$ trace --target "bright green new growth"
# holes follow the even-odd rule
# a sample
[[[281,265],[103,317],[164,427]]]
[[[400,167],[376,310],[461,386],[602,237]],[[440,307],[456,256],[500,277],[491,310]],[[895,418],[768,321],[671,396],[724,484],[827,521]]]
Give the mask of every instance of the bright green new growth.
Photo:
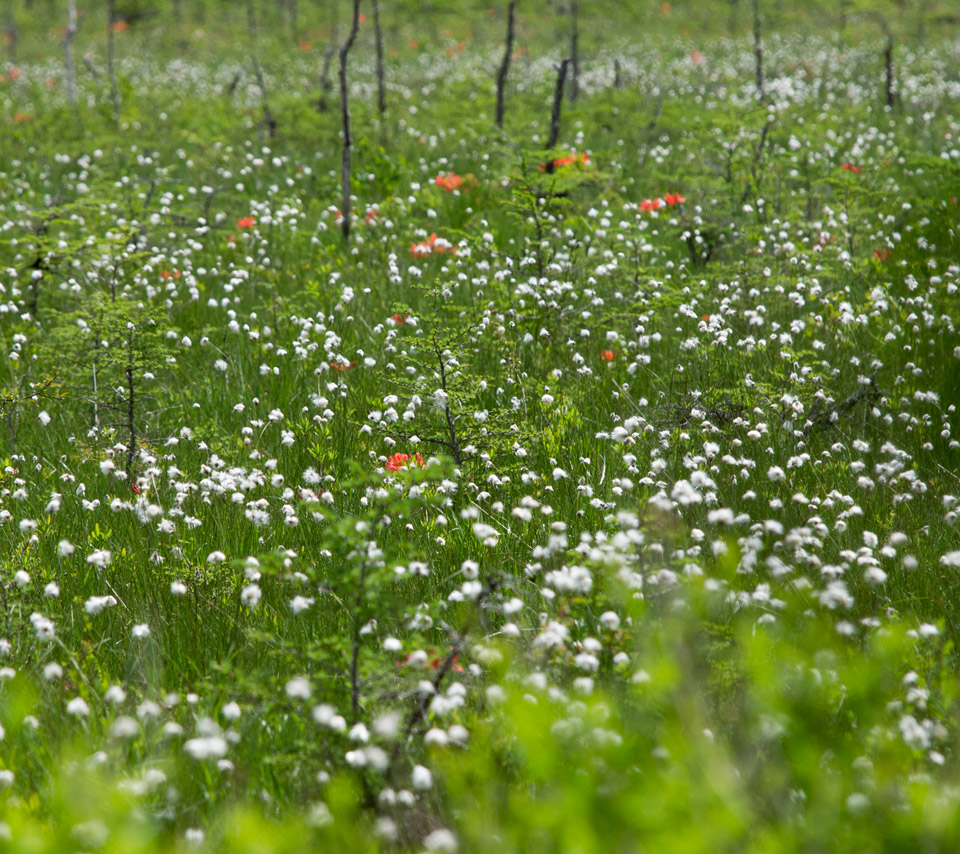
[[[323,84],[354,19],[348,5],[175,3],[171,7],[115,6],[110,73],[102,9],[68,33],[76,80],[64,68],[61,9],[9,3],[7,61],[0,70],[0,850],[15,852],[298,852],[951,851],[958,849],[960,470],[956,407],[960,390],[957,51],[943,6],[842,3],[820,9],[766,2],[626,5],[514,3],[513,51],[504,55],[508,3],[365,4],[349,54],[352,167],[344,185],[338,97]],[[562,104],[556,148],[547,149],[557,68],[577,42],[576,98]],[[506,64],[502,129],[496,124],[496,68]]]

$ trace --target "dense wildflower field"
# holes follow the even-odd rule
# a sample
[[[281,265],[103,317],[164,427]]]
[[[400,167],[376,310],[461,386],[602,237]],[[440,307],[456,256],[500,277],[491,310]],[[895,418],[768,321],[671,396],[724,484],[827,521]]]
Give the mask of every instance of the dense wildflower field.
[[[348,61],[353,143],[348,239],[343,236],[340,97],[320,84],[327,25],[286,46],[261,29],[257,55],[215,28],[180,22],[184,43],[160,38],[160,24],[114,21],[110,75],[102,25],[83,23],[71,104],[60,39],[38,27],[0,74],[0,849],[12,852],[596,851],[956,851],[960,843],[960,422],[960,113],[960,42],[897,33],[894,105],[885,104],[883,40],[868,17],[845,30],[795,25],[764,32],[765,79],[759,92],[750,36],[677,31],[679,10],[586,17],[574,100],[562,100],[556,145],[548,146],[557,72],[572,22],[547,8],[520,7],[502,130],[494,122],[494,78],[503,53],[505,9],[434,8],[410,20],[385,3],[386,105],[380,112],[369,8]]]

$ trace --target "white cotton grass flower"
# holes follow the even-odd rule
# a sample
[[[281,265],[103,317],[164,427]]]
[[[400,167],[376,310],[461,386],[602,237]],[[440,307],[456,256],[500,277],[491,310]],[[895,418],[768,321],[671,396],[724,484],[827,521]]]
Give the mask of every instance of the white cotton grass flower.
[[[475,536],[482,541],[483,545],[490,547],[496,546],[498,542],[498,532],[494,527],[488,524],[480,522],[475,522],[472,526],[472,530]]]
[[[184,748],[191,757],[197,760],[204,760],[212,758],[219,758],[225,756],[227,749],[227,742],[222,736],[216,735],[206,735],[191,739],[184,743]]]
[[[142,719],[155,718],[161,714],[162,710],[159,704],[151,700],[144,700],[137,708],[137,716]]]
[[[29,617],[30,621],[34,628],[37,637],[44,640],[52,640],[56,634],[54,622],[38,612],[34,612]]]
[[[134,639],[145,639],[150,636],[151,632],[148,624],[137,624],[132,627],[131,634]]]
[[[82,697],[75,697],[68,702],[66,709],[67,713],[75,717],[85,717],[89,715],[90,711],[89,705],[87,703]]]
[[[290,601],[290,605],[291,611],[295,614],[299,614],[306,610],[315,604],[315,599],[298,595]]]
[[[55,582],[49,582],[44,589],[44,596],[47,598],[59,598],[60,594],[60,586]]]
[[[423,843],[425,849],[430,852],[441,852],[441,854],[450,854],[457,851],[458,843],[455,835],[449,829],[441,828],[432,832],[424,838]]]
[[[431,771],[424,766],[419,764],[414,767],[411,777],[412,787],[417,790],[424,791],[433,787],[433,777]]]
[[[126,699],[126,693],[123,688],[117,685],[113,685],[104,693],[104,700],[113,705],[118,705],[123,703]]]
[[[93,616],[97,615],[107,608],[116,606],[117,602],[116,598],[110,594],[105,596],[96,596],[88,598],[85,603],[85,612]]]
[[[616,631],[620,626],[620,617],[614,611],[607,611],[600,615],[599,620],[601,626],[610,631]]]
[[[46,410],[42,410],[38,415],[38,419],[43,427],[47,426],[51,422],[52,418]]]
[[[136,719],[126,715],[122,715],[117,718],[110,727],[110,733],[114,738],[121,739],[127,739],[135,737],[140,733],[140,725]]]
[[[58,550],[59,556],[65,558],[71,556],[75,550],[75,546],[67,540],[63,538],[58,545]]]
[[[225,719],[232,722],[238,720],[241,716],[242,712],[238,702],[232,701],[222,706],[221,713]]]
[[[222,563],[226,560],[226,555],[221,551],[213,551],[206,557],[206,562],[211,565],[218,565]]]
[[[312,689],[309,680],[305,677],[295,677],[287,682],[285,686],[285,692],[291,699],[304,700],[308,700],[312,694]]]
[[[101,569],[109,565],[112,559],[112,553],[108,550],[97,550],[86,557],[86,562],[91,565]]]
[[[257,584],[251,584],[244,587],[241,593],[241,599],[244,605],[251,609],[255,609],[259,603],[262,596],[262,590]]]
[[[389,711],[376,718],[373,723],[373,731],[375,735],[384,740],[393,740],[398,734],[400,729],[401,719],[400,713],[396,711]]]
[[[170,589],[171,594],[175,596],[184,596],[188,591],[187,585],[182,580],[176,580],[171,582]]]

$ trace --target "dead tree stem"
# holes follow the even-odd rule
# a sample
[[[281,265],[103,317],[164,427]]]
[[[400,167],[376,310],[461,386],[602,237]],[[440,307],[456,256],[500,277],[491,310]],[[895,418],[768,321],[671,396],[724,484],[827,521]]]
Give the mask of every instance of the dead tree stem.
[[[753,33],[755,62],[756,84],[759,98],[763,98],[765,94],[762,35],[761,20],[759,5],[759,0],[753,0]]]
[[[70,104],[75,106],[77,102],[76,74],[73,50],[73,40],[77,31],[77,13],[76,0],[68,0],[68,23],[64,38],[64,46],[67,93]]]
[[[378,112],[382,122],[386,109],[383,45],[383,38],[379,12],[379,0],[372,0],[372,7],[375,36],[376,66],[378,105]]]
[[[560,134],[561,112],[565,81],[569,67],[572,59],[564,58],[558,68],[558,74],[555,87],[552,109],[550,133],[547,148],[552,150],[556,145]]]
[[[341,175],[342,199],[341,208],[342,228],[345,241],[350,239],[351,194],[352,144],[350,123],[349,100],[349,91],[347,73],[347,59],[357,34],[359,22],[359,0],[353,0],[353,6],[351,26],[349,33],[339,52],[339,74],[343,136]]]
[[[119,125],[120,109],[120,103],[115,66],[115,37],[116,11],[115,0],[107,0],[107,24],[108,28],[107,41],[108,72],[113,109],[114,121]]]
[[[516,0],[510,0],[508,8],[508,20],[505,52],[497,74],[496,87],[496,125],[502,129],[504,112],[504,92],[513,50],[515,19],[515,6]]]

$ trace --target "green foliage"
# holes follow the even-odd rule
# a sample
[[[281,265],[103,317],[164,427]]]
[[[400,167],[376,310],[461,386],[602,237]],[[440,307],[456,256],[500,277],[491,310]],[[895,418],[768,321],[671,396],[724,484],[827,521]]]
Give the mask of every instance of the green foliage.
[[[214,6],[194,0],[155,9],[124,5],[116,38],[122,116],[115,123],[104,64],[103,11],[89,10],[77,38],[79,101],[71,106],[63,90],[61,41],[43,7],[14,3],[22,57],[0,71],[0,214],[0,790],[0,850],[15,852],[550,851],[955,851],[958,841],[959,621],[956,387],[960,381],[957,209],[956,49],[948,43],[897,46],[898,106],[881,107],[877,21],[858,17],[839,35],[839,7],[762,8],[769,91],[756,97],[746,7],[721,0],[630,9],[607,0],[580,5],[581,97],[564,105],[559,146],[543,150],[556,58],[568,54],[570,4],[520,4],[504,132],[493,131],[491,70],[501,55],[506,6],[448,2],[382,4],[390,104],[383,118],[375,110],[372,20],[363,21],[350,65],[355,140],[351,243],[338,224],[340,122],[334,95],[318,109],[324,50],[342,40],[347,3]],[[937,9],[878,4],[900,39],[935,35]],[[277,128],[261,123],[265,99]]]

